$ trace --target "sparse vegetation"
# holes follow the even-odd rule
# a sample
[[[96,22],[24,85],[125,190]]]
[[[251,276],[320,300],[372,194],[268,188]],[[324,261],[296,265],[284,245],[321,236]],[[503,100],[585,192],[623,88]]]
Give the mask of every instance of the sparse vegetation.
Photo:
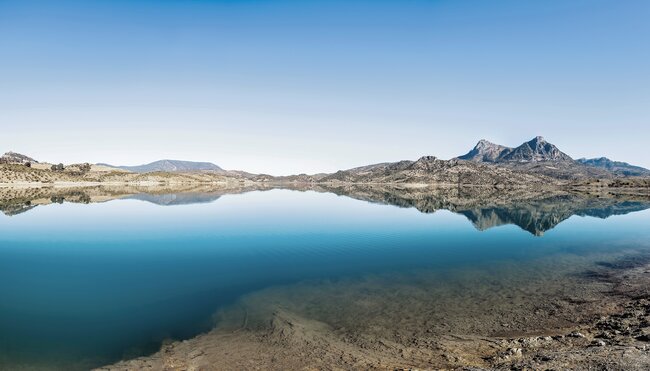
[[[91,169],[91,165],[88,163],[84,163],[80,165],[79,166],[80,171],[84,172],[89,172]]]
[[[161,172],[141,174],[121,171],[94,171],[92,165],[87,163],[66,166],[59,164],[45,167],[33,165],[29,167],[22,164],[12,164],[0,164],[0,184],[15,184],[24,183],[49,184],[57,182],[86,183],[156,184],[216,184],[239,183],[241,177],[231,176],[209,172],[179,173],[171,173]]]
[[[54,165],[51,166],[51,170],[54,171],[63,171],[65,168],[63,164],[61,163]]]

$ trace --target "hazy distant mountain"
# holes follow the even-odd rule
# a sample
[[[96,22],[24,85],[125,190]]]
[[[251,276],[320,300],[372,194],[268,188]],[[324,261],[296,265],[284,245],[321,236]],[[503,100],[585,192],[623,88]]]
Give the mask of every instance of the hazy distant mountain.
[[[107,164],[97,164],[99,165],[108,166],[138,173],[159,172],[182,172],[205,171],[223,171],[223,169],[213,163],[172,160],[165,159],[153,162],[148,164],[135,166],[115,166]]]
[[[38,163],[38,161],[34,160],[34,159],[24,155],[18,153],[12,152],[8,152],[1,156],[0,159],[0,163],[12,163],[17,164],[34,163]]]
[[[577,160],[577,161],[587,166],[606,169],[618,175],[631,176],[646,176],[650,175],[650,170],[646,169],[642,167],[631,165],[625,162],[613,161],[605,157],[588,159],[582,158]]]

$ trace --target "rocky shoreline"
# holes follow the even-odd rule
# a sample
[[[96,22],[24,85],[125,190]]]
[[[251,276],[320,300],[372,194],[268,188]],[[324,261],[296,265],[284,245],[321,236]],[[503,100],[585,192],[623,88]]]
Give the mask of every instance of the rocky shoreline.
[[[244,311],[245,315],[231,321],[231,326],[223,326],[189,340],[168,343],[156,354],[99,368],[104,371],[151,369],[178,370],[217,370],[221,369],[282,370],[292,369],[315,370],[371,369],[380,370],[434,369],[455,370],[490,369],[543,370],[573,369],[644,370],[650,368],[650,258],[634,256],[621,258],[613,263],[600,263],[595,270],[586,270],[574,277],[577,286],[567,288],[566,292],[577,292],[573,297],[535,299],[519,308],[523,314],[504,315],[490,304],[483,307],[483,317],[472,324],[466,321],[455,324],[451,317],[448,324],[431,323],[430,327],[410,327],[427,316],[416,303],[411,304],[413,310],[402,309],[393,330],[366,328],[365,332],[330,321],[315,320],[294,309],[276,305],[266,322],[255,323],[255,314]],[[370,322],[378,319],[365,318]],[[386,324],[377,323],[376,328]]]
[[[623,260],[615,264],[604,264],[603,269],[584,273],[612,287],[604,296],[602,306],[604,314],[598,318],[575,328],[572,332],[550,336],[503,339],[498,345],[505,349],[486,359],[490,367],[512,369],[596,369],[619,370],[646,370],[650,368],[650,284],[650,263],[645,259],[642,261]]]

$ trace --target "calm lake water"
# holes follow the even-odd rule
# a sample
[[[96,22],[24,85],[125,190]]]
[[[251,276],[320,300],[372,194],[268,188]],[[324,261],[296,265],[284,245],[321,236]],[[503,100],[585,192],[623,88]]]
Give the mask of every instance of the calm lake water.
[[[574,257],[597,260],[622,251],[650,252],[650,201],[619,201],[607,203],[574,202],[560,199],[494,207],[446,206],[449,210],[432,211],[390,195],[378,197],[342,196],[324,192],[301,192],[277,189],[219,196],[201,195],[137,195],[107,202],[83,204],[66,202],[36,207],[12,216],[0,215],[0,369],[24,366],[58,369],[85,369],[157,351],[165,339],[186,339],[214,327],[214,313],[237,302],[241,297],[265,289],[326,280],[354,280],[373,275],[388,275],[409,272],[458,271],[515,264],[520,270],[533,269],[540,259]]]

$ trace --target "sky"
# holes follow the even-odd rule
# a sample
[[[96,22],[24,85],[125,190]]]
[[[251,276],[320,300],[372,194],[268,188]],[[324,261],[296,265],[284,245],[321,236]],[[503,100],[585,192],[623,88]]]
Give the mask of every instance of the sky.
[[[120,165],[135,165],[165,158],[213,162],[222,167],[276,175],[325,172],[380,162],[414,159],[427,154],[446,159],[466,153],[480,138],[514,147],[540,134],[574,158],[604,156],[650,168],[650,0],[543,0],[317,1],[97,0],[67,1],[0,0],[0,152],[13,150],[46,162],[103,162]]]

